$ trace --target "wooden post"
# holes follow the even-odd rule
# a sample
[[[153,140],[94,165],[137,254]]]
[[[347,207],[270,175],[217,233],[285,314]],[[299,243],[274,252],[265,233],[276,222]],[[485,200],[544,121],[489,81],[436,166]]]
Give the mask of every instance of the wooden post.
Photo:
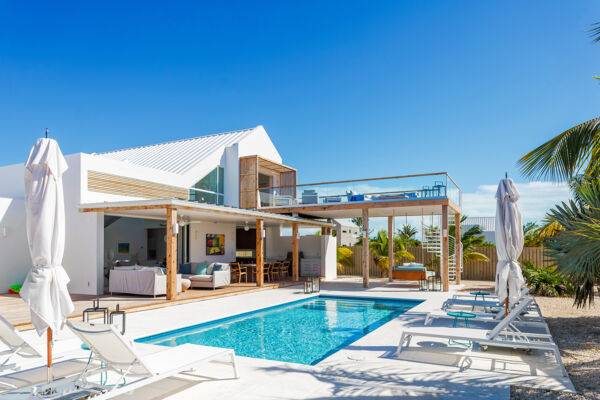
[[[293,222],[292,227],[292,277],[294,281],[299,281],[299,251],[298,228],[298,224]]]
[[[392,216],[388,216],[388,279],[391,283],[393,280],[392,273],[394,265],[394,239],[393,241],[394,217]]]
[[[461,244],[461,213],[455,213],[455,254],[456,276],[456,284],[461,284],[461,272],[463,260]]]
[[[441,231],[442,240],[441,265],[441,272],[443,291],[449,291],[449,251],[448,228],[448,206],[443,204],[442,209],[441,225],[442,233]]]
[[[363,254],[362,264],[363,270],[363,287],[368,289],[369,285],[369,260],[370,256],[369,245],[369,236],[368,238],[369,230],[368,218],[369,212],[366,208],[362,210],[362,219],[363,225],[362,240],[363,246],[362,250]]]
[[[167,300],[176,299],[177,295],[177,235],[173,229],[177,222],[177,209],[169,208],[166,209],[166,257],[167,281],[166,296]]]
[[[257,286],[263,286],[264,280],[264,251],[263,236],[262,236],[264,225],[264,221],[260,219],[256,219],[256,260],[257,282]]]

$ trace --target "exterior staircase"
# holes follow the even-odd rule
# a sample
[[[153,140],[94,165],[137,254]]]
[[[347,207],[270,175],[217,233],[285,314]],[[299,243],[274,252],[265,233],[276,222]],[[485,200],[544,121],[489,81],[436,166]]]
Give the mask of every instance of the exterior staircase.
[[[423,223],[422,226],[423,237],[422,246],[428,253],[433,254],[441,261],[442,257],[442,245],[441,232],[440,228],[432,225],[427,225]],[[456,250],[455,252],[456,241],[454,237],[449,235],[449,254],[450,252],[449,261],[449,280],[452,281],[456,279]],[[453,218],[450,218],[449,225],[454,223]],[[461,267],[461,273],[462,271],[462,265]]]

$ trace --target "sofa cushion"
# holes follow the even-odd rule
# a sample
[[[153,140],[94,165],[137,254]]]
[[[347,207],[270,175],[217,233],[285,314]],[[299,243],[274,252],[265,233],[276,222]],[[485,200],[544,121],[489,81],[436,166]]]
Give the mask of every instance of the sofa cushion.
[[[215,271],[229,271],[230,269],[230,265],[227,263],[214,263],[213,273]]]
[[[210,263],[207,268],[205,274],[211,275],[213,274],[214,266],[215,263]]]
[[[192,274],[192,264],[190,263],[182,263],[184,264],[179,264],[179,266],[178,273],[183,274]]]
[[[196,266],[195,270],[192,271],[192,273],[194,273],[197,275],[202,275],[211,274],[207,271],[208,267],[208,264],[204,263],[198,263]]]
[[[189,279],[192,281],[213,282],[212,281],[213,279],[213,275],[193,275],[188,278]]]

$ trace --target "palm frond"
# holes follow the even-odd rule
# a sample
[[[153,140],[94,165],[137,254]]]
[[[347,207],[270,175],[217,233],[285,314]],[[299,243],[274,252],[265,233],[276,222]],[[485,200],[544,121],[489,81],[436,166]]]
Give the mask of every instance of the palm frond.
[[[597,117],[569,129],[529,152],[518,161],[518,165],[523,175],[533,179],[542,178],[558,181],[570,180],[581,172],[589,176],[597,176],[600,172],[600,161],[598,156],[600,152],[600,117]]]
[[[557,271],[568,279],[576,287],[575,304],[579,307],[594,303],[594,285],[600,278],[600,181],[582,183],[574,187],[578,200],[571,200],[557,205],[547,214],[547,220],[556,221],[563,229],[556,235],[547,240],[548,255],[557,267]]]

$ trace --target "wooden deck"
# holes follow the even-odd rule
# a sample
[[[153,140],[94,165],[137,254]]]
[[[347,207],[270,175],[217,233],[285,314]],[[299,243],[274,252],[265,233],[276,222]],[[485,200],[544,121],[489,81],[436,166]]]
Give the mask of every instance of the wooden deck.
[[[118,303],[121,309],[129,313],[153,309],[223,297],[263,290],[270,290],[282,287],[298,285],[303,282],[283,281],[282,282],[266,283],[262,287],[258,287],[253,283],[239,283],[233,284],[228,287],[214,290],[210,289],[191,289],[179,294],[176,300],[167,300],[165,295],[157,297],[129,295],[104,295],[100,296],[71,294],[75,309],[68,319],[81,319],[83,310],[92,306],[92,300],[100,297],[100,306],[109,308],[112,312]],[[19,295],[9,294],[0,294],[0,314],[21,331],[33,329],[31,322],[29,308]]]

